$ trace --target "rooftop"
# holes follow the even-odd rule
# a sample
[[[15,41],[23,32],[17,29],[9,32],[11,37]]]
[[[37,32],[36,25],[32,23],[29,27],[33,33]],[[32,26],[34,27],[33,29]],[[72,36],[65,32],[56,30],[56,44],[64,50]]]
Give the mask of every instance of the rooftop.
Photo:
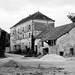
[[[75,23],[69,23],[71,24],[67,24],[62,26],[55,27],[51,29],[41,32],[36,38],[37,39],[41,38],[41,39],[45,41],[50,40],[54,40],[69,32],[74,26],[75,28]]]
[[[27,21],[36,19],[45,20],[52,21],[56,21],[52,19],[43,14],[38,11],[39,12],[33,13],[35,14],[30,15],[27,17],[23,19],[13,26],[10,28],[12,28],[21,24]]]

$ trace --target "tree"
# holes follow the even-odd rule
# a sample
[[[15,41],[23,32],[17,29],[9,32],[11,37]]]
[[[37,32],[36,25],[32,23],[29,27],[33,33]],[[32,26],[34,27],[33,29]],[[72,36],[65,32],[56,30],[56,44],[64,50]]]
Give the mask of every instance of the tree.
[[[75,13],[68,13],[70,14],[66,16],[73,22],[75,22]]]
[[[6,47],[9,47],[10,45],[10,34],[6,32],[6,40],[5,41]]]
[[[6,32],[3,30],[1,30],[0,41],[0,57],[4,57],[5,55],[5,50],[6,46],[5,42],[6,38]]]

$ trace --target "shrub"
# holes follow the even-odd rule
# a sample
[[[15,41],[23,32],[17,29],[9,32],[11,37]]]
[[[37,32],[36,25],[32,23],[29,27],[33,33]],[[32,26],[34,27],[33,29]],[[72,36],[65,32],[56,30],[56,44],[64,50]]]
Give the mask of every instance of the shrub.
[[[15,50],[14,53],[17,54],[21,54],[22,52],[22,50],[20,48],[19,50]]]
[[[6,46],[5,42],[6,38],[5,39],[6,35],[6,32],[2,30],[1,32],[0,41],[0,57],[5,57],[5,50]]]

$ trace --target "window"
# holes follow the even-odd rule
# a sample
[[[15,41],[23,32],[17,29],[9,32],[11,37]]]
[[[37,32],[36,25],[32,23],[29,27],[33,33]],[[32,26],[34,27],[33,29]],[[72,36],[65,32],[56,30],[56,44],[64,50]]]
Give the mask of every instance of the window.
[[[29,25],[29,30],[31,30],[31,25]]]
[[[12,34],[14,35],[14,31]]]
[[[24,31],[24,26],[23,29],[22,31]]]
[[[19,30],[18,28],[18,32],[19,34]]]
[[[24,38],[24,33],[23,35],[23,40]]]
[[[29,32],[29,39],[31,35],[30,34]]]
[[[29,42],[29,48],[31,45],[30,44],[32,43]]]
[[[19,37],[18,35],[18,39],[19,41]]]
[[[52,46],[56,45],[56,40],[49,40],[48,42],[50,46]]]

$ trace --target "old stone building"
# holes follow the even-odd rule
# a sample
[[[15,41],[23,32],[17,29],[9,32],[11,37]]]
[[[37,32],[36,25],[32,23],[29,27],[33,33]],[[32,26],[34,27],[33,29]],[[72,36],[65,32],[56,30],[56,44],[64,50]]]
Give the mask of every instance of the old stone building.
[[[25,18],[20,21],[16,24],[10,28],[10,41],[11,51],[14,51],[20,49],[23,51],[27,48],[35,49],[33,48],[38,49],[34,47],[36,47],[36,46],[35,42],[31,39],[35,39],[33,38],[38,35],[38,34],[44,30],[47,30],[49,28],[53,28],[54,27],[54,23],[55,21],[50,18],[39,12],[37,12],[33,14],[28,16],[28,17]]]
[[[38,50],[38,54],[39,52],[43,54],[46,53],[54,53],[64,56],[74,56],[75,54],[75,23],[71,23],[69,24],[57,27],[52,28],[51,30],[47,30],[42,32],[36,37],[38,41],[39,40],[39,42],[37,42],[38,47],[39,49]],[[41,45],[42,43],[43,41],[43,45]]]

